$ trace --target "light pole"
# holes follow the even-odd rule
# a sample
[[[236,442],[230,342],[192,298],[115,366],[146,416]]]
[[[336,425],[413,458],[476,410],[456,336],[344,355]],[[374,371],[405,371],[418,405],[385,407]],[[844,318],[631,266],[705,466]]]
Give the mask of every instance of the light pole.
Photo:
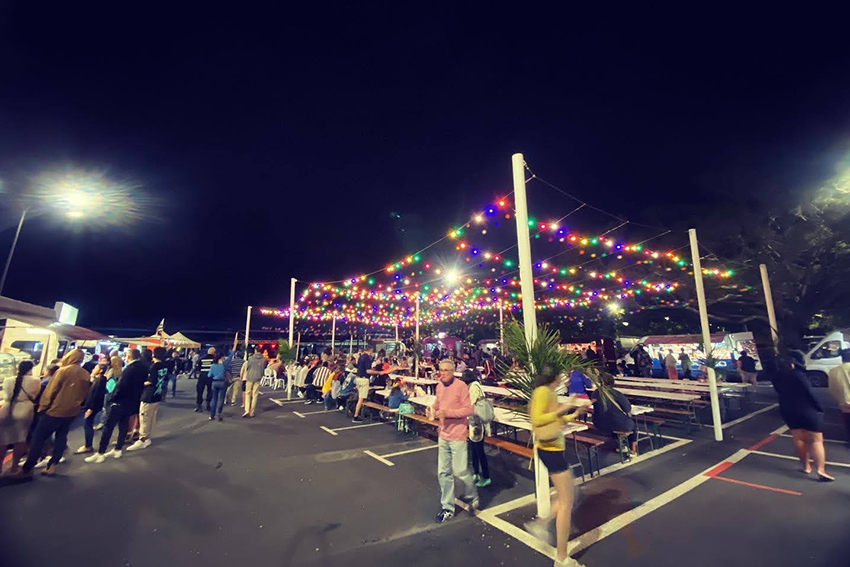
[[[7,276],[10,265],[17,243],[28,209],[24,208],[22,212],[15,234],[10,251],[9,252],[0,281],[0,297],[2,293]]]

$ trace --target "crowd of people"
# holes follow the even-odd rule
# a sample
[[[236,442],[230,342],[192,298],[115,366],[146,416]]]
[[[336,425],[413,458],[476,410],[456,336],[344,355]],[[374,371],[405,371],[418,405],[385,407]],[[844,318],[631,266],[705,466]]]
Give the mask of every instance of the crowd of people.
[[[124,451],[138,451],[152,446],[159,406],[166,403],[170,384],[172,398],[177,395],[176,383],[179,375],[197,378],[197,411],[208,411],[210,420],[222,421],[222,409],[229,394],[232,406],[236,404],[238,393],[243,392],[243,418],[254,418],[261,379],[269,363],[268,356],[249,348],[247,361],[235,356],[235,350],[226,357],[211,347],[203,357],[197,352],[182,357],[178,351],[158,347],[142,350],[132,348],[90,355],[77,348],[46,365],[40,377],[33,376],[34,362],[27,360],[19,363],[15,376],[5,379],[0,397],[0,446],[3,458],[11,447],[12,455],[8,476],[13,479],[29,480],[38,468],[46,476],[56,475],[56,466],[65,461],[68,434],[74,421],[82,414],[84,442],[74,453],[79,455],[90,454],[83,460],[87,463],[102,463],[108,458],[121,458]],[[99,442],[95,444],[96,432],[100,430]]]

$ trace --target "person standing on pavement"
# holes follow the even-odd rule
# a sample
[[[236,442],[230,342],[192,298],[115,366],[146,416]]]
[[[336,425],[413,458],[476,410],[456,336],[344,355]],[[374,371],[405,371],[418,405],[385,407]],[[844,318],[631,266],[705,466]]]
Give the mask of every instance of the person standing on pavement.
[[[842,362],[840,365],[830,370],[828,376],[828,383],[829,391],[836,401],[841,412],[846,431],[848,444],[850,444],[850,349],[845,348],[840,351]]]
[[[667,376],[669,380],[679,380],[678,372],[676,366],[677,361],[672,349],[668,349],[668,354],[663,359],[666,370]]]
[[[652,359],[645,349],[643,345],[637,345],[634,356],[635,364],[639,372],[642,377],[652,377],[652,368],[653,364]]]
[[[241,369],[244,362],[243,358],[239,356],[238,351],[233,351],[229,367],[230,380],[227,392],[226,390],[225,400],[229,397],[231,400],[230,405],[235,406],[237,398],[243,391],[243,384],[244,384],[240,378]],[[244,409],[244,395],[242,395],[243,403],[242,405]]]
[[[126,449],[128,451],[134,451],[151,446],[151,438],[155,425],[159,405],[166,392],[169,370],[167,362],[168,357],[167,350],[163,347],[156,347],[153,352],[153,363],[148,372],[148,377],[143,383],[143,388],[140,400],[139,418],[140,422],[140,436],[138,440]]]
[[[199,412],[203,411],[202,406],[204,402],[204,394],[206,390],[205,403],[206,412],[210,410],[210,403],[211,397],[210,382],[208,373],[213,363],[216,352],[215,347],[210,347],[207,354],[199,360],[199,375],[196,389],[197,395],[195,412]]]
[[[472,512],[478,511],[479,503],[478,494],[468,464],[468,452],[467,441],[469,433],[468,418],[474,414],[467,385],[462,381],[454,377],[455,366],[452,361],[446,359],[439,362],[439,381],[436,388],[436,398],[434,404],[428,408],[429,418],[439,420],[438,463],[438,479],[441,491],[441,509],[436,518],[437,523],[446,522],[455,515],[455,477],[462,483],[463,497],[468,501]]]
[[[0,391],[0,470],[5,459],[7,446],[12,445],[12,458],[10,470],[10,474],[17,475],[20,460],[26,453],[26,441],[34,418],[36,405],[40,387],[40,381],[32,375],[33,362],[28,360],[19,363],[16,375],[7,377],[2,383],[3,387]]]
[[[804,372],[805,364],[802,355],[793,351],[787,359],[779,361],[780,369],[773,377],[772,384],[779,397],[780,414],[791,432],[795,449],[802,466],[802,472],[809,475],[812,471],[811,460],[814,464],[820,481],[832,481],[836,480],[825,472],[826,459],[823,438],[824,410],[814,394],[809,378]]]
[[[31,478],[33,469],[41,455],[42,447],[45,441],[55,433],[55,439],[52,457],[47,467],[41,474],[49,476],[55,475],[55,467],[61,459],[67,444],[67,437],[70,426],[80,411],[81,405],[88,393],[91,385],[89,373],[82,369],[83,353],[80,349],[73,349],[63,358],[59,369],[50,381],[41,396],[39,407],[40,418],[34,433],[27,460],[20,475],[21,478]]]
[[[106,391],[107,378],[105,373],[101,371],[96,367],[92,374],[91,381],[92,383],[88,394],[83,404],[84,416],[84,437],[85,441],[84,445],[77,449],[75,454],[84,454],[93,452],[94,425],[98,415],[103,408]]]
[[[689,355],[685,351],[683,347],[678,358],[681,365],[682,370],[684,379],[691,379],[691,375],[692,363]]]
[[[357,390],[358,399],[355,408],[353,419],[354,422],[362,421],[359,416],[363,404],[368,397],[370,382],[368,373],[372,366],[373,362],[371,355],[372,349],[368,347],[360,354],[357,363],[357,378],[355,378],[355,386]]]
[[[742,383],[750,383],[758,387],[756,364],[755,359],[749,356],[746,350],[742,350],[741,355],[738,361],[739,369],[741,376]]]
[[[138,349],[130,349],[127,354],[127,364],[123,370],[122,375],[113,392],[106,423],[102,431],[98,451],[84,460],[88,463],[104,463],[106,456],[121,458],[128,428],[128,417],[139,407],[145,382],[148,381],[149,371],[141,360],[142,356]],[[115,449],[106,453],[116,424],[118,428],[118,432]]]
[[[244,400],[244,409],[243,418],[254,417],[259,393],[260,384],[263,377],[267,361],[261,353],[255,351],[254,347],[248,347],[249,358],[243,363],[240,375],[246,386]]]
[[[191,368],[191,372],[196,379],[198,379],[200,374],[200,355],[198,351],[194,351],[191,358],[192,367]]]
[[[218,421],[222,421],[222,413],[225,397],[227,365],[224,357],[220,355],[216,355],[215,361],[211,367],[209,374],[211,382],[212,398],[210,408],[210,421],[215,420],[217,412]]]
[[[545,366],[534,380],[534,388],[529,406],[529,415],[534,434],[534,448],[538,457],[548,470],[550,478],[556,490],[556,494],[549,518],[538,518],[525,524],[526,530],[544,541],[549,541],[548,526],[554,517],[556,529],[556,553],[555,566],[564,565],[579,565],[567,555],[567,544],[570,534],[574,487],[574,480],[568,463],[565,456],[565,441],[561,430],[564,425],[575,420],[583,411],[574,409],[570,404],[559,404],[555,391],[559,385],[558,374]]]

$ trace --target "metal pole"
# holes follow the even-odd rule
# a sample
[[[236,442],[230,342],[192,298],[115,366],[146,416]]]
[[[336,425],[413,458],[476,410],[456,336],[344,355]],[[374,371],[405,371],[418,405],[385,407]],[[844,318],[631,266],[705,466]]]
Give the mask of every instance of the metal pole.
[[[13,241],[11,248],[8,255],[2,275],[0,278],[0,294],[1,296],[7,276],[10,265],[25,218],[28,209],[24,209],[22,212]]]
[[[528,222],[525,180],[525,162],[521,153],[517,153],[512,156],[512,166],[516,214],[517,238],[524,327],[527,342],[530,346],[536,338],[537,330],[536,315],[534,301],[534,289],[530,250],[530,242]],[[550,515],[550,497],[548,471],[538,456],[536,449],[534,453],[535,475],[535,491],[538,517],[545,518]]]
[[[353,354],[353,333],[351,333],[350,336],[349,356],[349,359]]]
[[[765,264],[760,264],[760,270],[768,316],[773,343],[774,351],[777,352],[779,344],[778,329],[771,289],[767,269]]]
[[[395,327],[395,342],[398,343],[399,341],[399,321],[397,321]]]
[[[415,363],[414,376],[418,378],[419,376],[419,361],[421,350],[419,343],[420,337],[420,302],[421,294],[417,289],[416,302],[415,331],[415,346],[416,350],[414,354],[415,356]]]
[[[249,340],[249,332],[252,306],[248,306],[247,311],[246,323],[245,338],[245,352],[243,356],[243,360],[247,360],[248,356]]]
[[[291,278],[290,302],[289,325],[289,332],[288,343],[291,350],[293,343],[294,319],[295,301],[295,292],[296,278]]]
[[[697,294],[701,328],[706,358],[708,357],[711,351],[711,344],[709,324],[703,283],[701,266],[696,229],[689,229],[689,235],[696,290]],[[714,369],[706,366],[709,381],[712,416],[715,440],[722,441],[723,436],[716,380]]]
[[[335,348],[335,338],[336,318],[336,314],[334,314],[333,317],[332,327],[331,348],[331,355],[333,356]]]

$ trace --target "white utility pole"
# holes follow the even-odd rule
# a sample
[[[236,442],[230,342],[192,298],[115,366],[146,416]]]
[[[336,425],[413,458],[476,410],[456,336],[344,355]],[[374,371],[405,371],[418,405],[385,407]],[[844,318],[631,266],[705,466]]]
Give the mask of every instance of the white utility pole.
[[[333,317],[332,327],[331,348],[331,355],[333,356],[335,348],[335,338],[336,318],[336,314],[334,314]]]
[[[291,350],[293,343],[294,322],[295,300],[295,287],[297,282],[296,278],[291,278],[290,302],[289,325],[289,334],[288,343]]]
[[[534,288],[530,246],[525,179],[525,162],[521,153],[517,153],[512,156],[512,165],[516,219],[519,268],[522,298],[524,328],[527,342],[530,346],[536,340],[537,330],[536,314],[534,300]],[[547,518],[550,513],[550,495],[548,471],[535,451],[534,455],[535,473],[535,488],[538,518]]]
[[[776,318],[773,299],[767,269],[765,264],[760,264],[760,270],[768,316],[773,344],[774,352],[778,352],[779,343],[778,330],[778,326]]]
[[[247,311],[246,323],[245,336],[245,350],[243,358],[246,361],[248,357],[249,337],[249,332],[251,316],[252,306],[248,306]]]
[[[349,356],[349,358],[352,356],[353,352],[353,333],[351,333],[350,336]]]
[[[696,290],[702,334],[706,358],[710,355],[712,347],[702,274],[696,229],[689,229],[689,235]],[[723,435],[715,373],[713,369],[706,366],[708,376],[713,426],[716,441],[723,441]]]
[[[414,354],[415,358],[415,364],[414,375],[417,379],[419,376],[419,359],[421,355],[419,343],[420,335],[420,301],[421,293],[417,290],[416,295],[415,335],[415,346],[416,350]]]

